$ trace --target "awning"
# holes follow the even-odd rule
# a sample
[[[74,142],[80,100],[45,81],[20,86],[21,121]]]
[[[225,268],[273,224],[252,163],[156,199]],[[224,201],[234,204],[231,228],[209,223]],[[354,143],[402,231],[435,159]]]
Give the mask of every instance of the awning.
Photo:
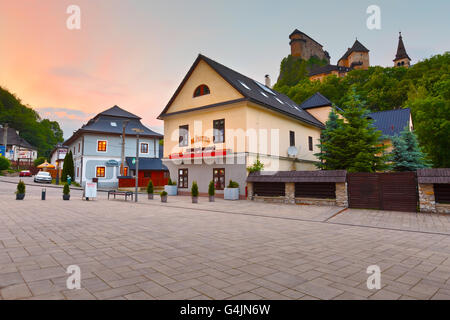
[[[139,160],[139,170],[143,170],[164,171],[168,171],[168,168],[163,164],[161,159],[159,158],[148,158],[140,157]],[[136,158],[134,157],[126,157],[126,162],[130,170],[135,170],[136,168]]]

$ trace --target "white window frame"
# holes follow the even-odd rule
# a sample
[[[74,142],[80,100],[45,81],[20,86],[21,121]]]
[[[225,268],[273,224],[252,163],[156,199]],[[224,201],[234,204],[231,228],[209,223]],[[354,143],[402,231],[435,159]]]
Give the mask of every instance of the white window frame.
[[[149,154],[149,150],[150,144],[147,142],[140,142],[140,146],[139,151],[140,154]],[[145,144],[147,145],[147,152],[142,152],[142,145]]]
[[[95,178],[104,178],[105,180],[106,176],[106,166],[104,165],[97,165],[99,166],[95,166]],[[104,167],[105,169],[105,175],[102,177],[97,176],[97,168],[100,167]]]
[[[104,139],[97,139],[96,148],[96,152],[101,153],[107,153],[108,149],[108,140]],[[98,147],[98,143],[101,141],[105,141],[106,143],[106,150],[104,151],[99,151]]]

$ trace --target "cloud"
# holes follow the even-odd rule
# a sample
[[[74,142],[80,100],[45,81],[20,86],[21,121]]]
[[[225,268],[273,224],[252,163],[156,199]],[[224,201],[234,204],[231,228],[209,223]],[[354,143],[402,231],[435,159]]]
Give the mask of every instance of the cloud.
[[[43,119],[45,118],[49,119],[53,121],[57,121],[63,131],[65,139],[69,138],[72,134],[72,133],[78,129],[85,123],[95,115],[95,113],[88,113],[81,110],[77,110],[65,108],[43,108],[35,109]]]

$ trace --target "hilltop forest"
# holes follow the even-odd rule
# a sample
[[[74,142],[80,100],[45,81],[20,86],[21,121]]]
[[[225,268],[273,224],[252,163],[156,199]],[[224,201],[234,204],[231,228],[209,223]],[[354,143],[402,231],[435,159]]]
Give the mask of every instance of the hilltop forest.
[[[24,139],[37,148],[39,157],[40,156],[48,157],[51,151],[57,143],[63,141],[63,132],[57,122],[46,119],[41,119],[38,113],[30,107],[22,104],[21,100],[4,88],[0,87],[0,124],[8,123],[8,126],[19,131],[19,135]]]
[[[341,78],[331,75],[325,78],[322,82],[309,80],[306,72],[309,62],[305,61],[295,62],[293,58],[289,56],[282,61],[280,69],[280,76],[273,89],[285,94],[299,104],[318,91],[325,96],[337,106],[342,108],[344,104],[351,96],[354,91],[372,112],[403,108],[410,108],[412,113],[414,129],[419,139],[420,145],[427,154],[435,167],[450,167],[450,52],[420,61],[409,68],[388,68],[377,66],[371,67],[367,70],[354,70],[348,73],[346,77]]]

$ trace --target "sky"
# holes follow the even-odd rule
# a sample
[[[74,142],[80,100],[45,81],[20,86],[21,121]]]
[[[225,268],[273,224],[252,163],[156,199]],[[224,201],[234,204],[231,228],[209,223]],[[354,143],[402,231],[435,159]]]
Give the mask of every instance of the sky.
[[[203,54],[251,78],[264,82],[264,74],[270,74],[273,84],[278,76],[280,61],[290,53],[288,34],[297,28],[322,44],[329,53],[333,65],[357,39],[370,50],[370,65],[392,66],[398,42],[398,31],[402,32],[404,43],[413,63],[450,49],[450,25],[448,21],[450,0],[347,0],[343,1],[265,0],[86,0],[0,0],[0,85],[14,93],[26,104],[38,111],[42,118],[59,121],[66,139],[85,122],[98,113],[116,105],[140,116],[144,124],[159,132],[163,130],[163,122],[156,119],[171,97],[199,53]],[[366,23],[369,16],[366,12],[369,5],[378,5],[381,11],[381,30],[368,30]],[[71,30],[67,28],[66,23],[70,15],[66,12],[69,5],[77,5],[81,11],[81,29]]]

